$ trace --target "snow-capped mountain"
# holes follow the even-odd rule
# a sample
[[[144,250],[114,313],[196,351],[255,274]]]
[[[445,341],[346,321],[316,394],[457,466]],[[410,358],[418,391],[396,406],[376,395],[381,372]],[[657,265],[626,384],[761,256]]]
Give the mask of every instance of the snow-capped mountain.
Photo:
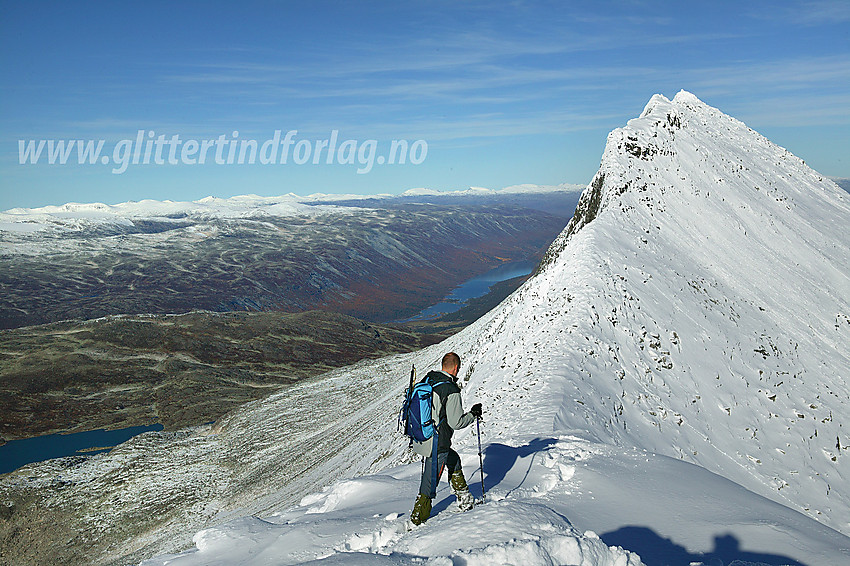
[[[132,226],[134,221],[149,220],[178,222],[187,218],[198,219],[240,219],[276,216],[313,215],[340,211],[337,207],[311,206],[305,197],[289,194],[278,197],[263,197],[255,195],[244,195],[227,198],[208,197],[192,202],[144,200],[126,202],[112,205],[101,203],[68,203],[57,206],[47,206],[36,208],[14,208],[0,213],[0,230],[9,233],[22,233],[44,230],[79,230],[84,228],[110,224]]]
[[[727,563],[738,558],[753,563],[838,564],[850,556],[849,432],[843,427],[850,402],[850,304],[850,205],[847,194],[793,155],[684,91],[671,100],[657,94],[638,118],[610,133],[598,174],[584,192],[574,217],[532,277],[502,304],[462,332],[421,352],[357,364],[243,407],[214,425],[178,433],[147,433],[97,458],[32,465],[0,482],[3,499],[11,488],[46,491],[53,509],[74,509],[74,522],[105,541],[99,561],[107,563],[185,548],[193,531],[195,548],[180,555],[155,558],[145,564],[393,564],[429,559],[429,563],[639,564],[636,549],[648,564]],[[412,363],[424,371],[452,349],[461,355],[464,404],[484,403],[484,479],[489,503],[460,516],[446,511],[452,498],[443,487],[435,502],[436,517],[409,534],[402,526],[414,498],[420,468],[395,430],[395,415]],[[455,436],[473,492],[480,490],[474,433]]]
[[[401,199],[409,197],[457,197],[543,194],[557,192],[578,192],[582,186],[571,184],[549,185],[522,184],[496,190],[478,187],[472,187],[463,190],[443,191],[427,188],[411,189],[399,195],[379,194],[366,195],[318,193],[301,197],[293,193],[269,198],[252,194],[221,198],[210,196],[191,202],[165,200],[159,201],[150,199],[113,204],[95,203],[70,203],[32,208],[14,208],[0,212],[0,231],[8,236],[47,230],[78,230],[105,225],[133,226],[134,221],[180,222],[189,219],[199,220],[222,219],[260,219],[271,217],[304,216],[362,212],[348,207],[335,206],[331,203],[365,201],[380,199]]]

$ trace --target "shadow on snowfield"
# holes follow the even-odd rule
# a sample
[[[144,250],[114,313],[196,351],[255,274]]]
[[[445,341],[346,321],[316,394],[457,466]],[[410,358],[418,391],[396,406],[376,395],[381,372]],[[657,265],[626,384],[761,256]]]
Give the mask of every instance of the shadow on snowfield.
[[[534,460],[533,456],[539,452],[543,452],[558,442],[556,438],[536,438],[524,446],[513,447],[498,443],[492,443],[485,448],[484,469],[484,487],[488,490],[498,486],[508,495],[514,490],[522,487],[529,474]],[[506,486],[501,484],[510,470],[514,467],[519,459],[523,459],[532,456],[521,480],[517,485]],[[481,492],[480,474],[479,479],[477,493]]]
[[[513,447],[498,443],[490,443],[484,451],[484,486],[487,491],[497,487],[508,496],[515,490],[521,488],[528,477],[534,460],[533,456],[539,452],[543,452],[559,441],[554,438],[539,438],[519,447]],[[523,459],[532,456],[520,481],[515,485],[501,485],[509,471],[513,469],[519,459]],[[471,474],[467,472],[467,481],[470,491],[476,499],[480,499],[482,495],[481,478],[478,467]],[[432,516],[448,508],[455,499],[454,495],[449,494],[448,496],[435,501],[432,511]],[[445,474],[440,478],[445,482]]]
[[[677,566],[698,563],[714,566],[727,566],[741,564],[757,564],[761,566],[807,566],[791,558],[779,555],[745,551],[740,548],[741,541],[730,533],[714,537],[714,551],[702,554],[691,553],[685,548],[645,527],[628,526],[599,536],[606,544],[626,548],[638,554],[645,563],[655,566]]]

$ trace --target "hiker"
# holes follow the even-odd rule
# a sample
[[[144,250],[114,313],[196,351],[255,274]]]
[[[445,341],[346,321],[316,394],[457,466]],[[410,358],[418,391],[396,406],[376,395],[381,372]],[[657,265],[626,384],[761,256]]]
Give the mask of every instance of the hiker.
[[[424,523],[430,517],[432,500],[436,495],[437,484],[444,470],[447,466],[450,485],[457,499],[458,508],[463,512],[473,507],[473,500],[464,477],[459,456],[451,447],[452,431],[465,428],[482,415],[482,404],[476,403],[468,413],[464,413],[457,378],[460,365],[460,357],[454,352],[445,354],[442,360],[441,371],[430,371],[422,381],[427,381],[433,386],[432,415],[438,424],[437,431],[438,442],[435,452],[433,445],[434,436],[423,442],[413,442],[414,451],[425,458],[419,493],[411,513],[411,521],[415,526]]]

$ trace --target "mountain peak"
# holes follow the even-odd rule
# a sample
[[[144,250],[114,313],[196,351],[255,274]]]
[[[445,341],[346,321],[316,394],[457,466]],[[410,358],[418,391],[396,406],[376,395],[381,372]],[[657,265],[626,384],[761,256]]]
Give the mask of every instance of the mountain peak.
[[[555,390],[546,393],[563,401],[536,416],[557,430],[574,431],[615,444],[636,446],[696,463],[765,496],[779,500],[846,533],[850,524],[834,519],[850,510],[850,498],[830,488],[850,473],[850,437],[834,415],[845,414],[850,391],[843,377],[850,373],[846,344],[850,342],[850,237],[844,228],[850,223],[850,200],[845,192],[791,153],[684,90],[671,99],[653,95],[641,116],[610,133],[598,172],[581,196],[573,219],[551,246],[534,277],[480,325],[483,336],[505,333],[510,339],[491,349],[482,338],[470,351],[477,372],[507,374],[506,381],[524,387],[524,376],[544,372]],[[538,328],[523,326],[528,321],[546,321]],[[486,361],[490,355],[503,362],[494,366]]]
[[[704,105],[705,103],[700,100],[697,96],[683,89],[674,96],[673,102],[685,104],[697,104]]]
[[[631,214],[637,209],[664,209],[663,202],[672,199],[683,202],[698,197],[696,202],[727,198],[727,191],[738,191],[740,198],[755,198],[775,210],[792,209],[799,199],[815,198],[826,199],[833,204],[846,207],[846,195],[833,182],[806,166],[804,162],[785,149],[774,144],[736,119],[706,104],[690,92],[682,90],[671,100],[660,94],[653,95],[639,117],[628,121],[626,126],[612,131],[609,135],[599,170],[583,194],[574,217],[549,254],[557,251],[570,236],[596,217],[599,212],[616,201],[624,214]]]
[[[640,119],[645,117],[654,111],[660,106],[668,106],[672,103],[668,98],[661,94],[654,94],[650,99],[644,108],[640,115]]]
[[[660,93],[652,96],[640,115],[641,119],[661,109],[662,113],[670,109],[679,106],[708,106],[695,95],[685,90],[680,90],[674,97],[672,101]]]

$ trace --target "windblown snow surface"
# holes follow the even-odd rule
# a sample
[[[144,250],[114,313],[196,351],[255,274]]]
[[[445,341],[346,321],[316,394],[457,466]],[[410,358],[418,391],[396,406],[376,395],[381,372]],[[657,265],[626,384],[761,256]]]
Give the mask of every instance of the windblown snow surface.
[[[569,564],[598,565],[779,564],[834,565],[850,563],[850,430],[844,426],[850,413],[850,247],[848,194],[793,155],[688,93],[680,92],[672,101],[656,94],[639,118],[610,133],[599,171],[583,194],[573,220],[554,243],[535,276],[493,311],[454,337],[421,352],[353,366],[245,407],[217,425],[216,436],[199,429],[196,441],[210,443],[204,463],[212,466],[217,445],[242,453],[236,460],[256,475],[255,490],[264,496],[240,503],[248,512],[215,515],[220,524],[196,533],[192,550],[147,560],[143,565],[424,564]],[[484,402],[484,481],[487,503],[457,514],[444,479],[430,521],[408,532],[403,528],[417,491],[420,468],[395,430],[395,416],[412,362],[424,372],[451,349],[461,354],[464,403]],[[313,429],[297,438],[306,449],[321,441],[332,448],[293,481],[277,488],[262,464],[294,457],[278,446],[288,434],[280,416],[300,408]],[[474,495],[482,494],[475,432],[471,427],[454,436]],[[310,408],[340,406],[338,418]]]

